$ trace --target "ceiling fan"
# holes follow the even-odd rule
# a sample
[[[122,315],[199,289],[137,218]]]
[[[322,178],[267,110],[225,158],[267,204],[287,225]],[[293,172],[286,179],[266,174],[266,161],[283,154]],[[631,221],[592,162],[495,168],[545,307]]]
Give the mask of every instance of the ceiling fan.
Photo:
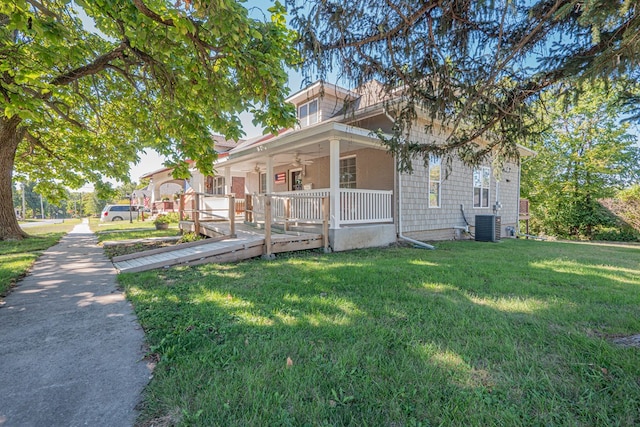
[[[263,172],[263,171],[260,167],[259,163],[256,163],[254,167],[250,169],[242,169],[243,172],[246,172],[259,174]]]
[[[290,164],[293,166],[300,167],[304,165],[309,165],[313,163],[313,161],[311,160],[305,160],[301,159],[299,154],[297,151],[294,155],[294,158],[292,163]]]

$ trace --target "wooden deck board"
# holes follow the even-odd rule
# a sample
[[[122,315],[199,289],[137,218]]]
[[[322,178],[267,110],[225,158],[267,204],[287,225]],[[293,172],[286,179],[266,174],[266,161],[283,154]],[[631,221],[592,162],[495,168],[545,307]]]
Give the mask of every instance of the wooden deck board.
[[[250,239],[230,239],[227,241],[220,241],[194,247],[184,248],[179,248],[173,251],[164,251],[160,253],[153,254],[116,262],[113,264],[122,272],[133,272],[184,264],[190,264],[208,259],[212,260],[217,259],[221,262],[251,258],[262,254],[263,239],[253,237]]]
[[[118,256],[113,258],[113,262],[119,262],[124,261],[130,259],[144,257],[149,255],[161,253],[166,252],[170,252],[175,251],[177,246],[180,246],[181,248],[199,246],[205,244],[207,244],[224,239],[224,237],[217,238],[204,239],[191,242],[184,243],[180,243],[176,245],[169,246],[130,254]]]
[[[265,240],[263,231],[251,229],[243,225],[236,229],[236,237],[232,238],[228,236],[206,239],[199,241],[176,245],[148,251],[113,258],[115,267],[122,272],[135,272],[181,265],[192,265],[216,262],[233,262],[256,257],[265,253]],[[271,238],[271,253],[277,253],[311,249],[323,247],[323,238],[320,233],[294,232],[273,234]],[[228,223],[202,223],[203,228],[215,229],[214,233],[223,232],[229,232]]]

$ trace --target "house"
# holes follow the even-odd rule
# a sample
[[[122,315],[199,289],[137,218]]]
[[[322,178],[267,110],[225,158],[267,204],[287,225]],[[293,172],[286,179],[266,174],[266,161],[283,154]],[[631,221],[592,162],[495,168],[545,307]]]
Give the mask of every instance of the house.
[[[219,176],[207,178],[194,174],[191,186],[199,191],[205,187],[206,179],[213,180],[206,192],[233,193],[239,198],[264,195],[300,197],[304,205],[304,197],[324,196],[329,198],[329,243],[334,251],[387,245],[402,239],[417,241],[467,238],[474,232],[476,215],[498,215],[501,221],[495,223],[502,236],[512,236],[517,228],[519,213],[520,168],[518,163],[506,163],[499,174],[494,173],[490,163],[474,168],[467,167],[458,159],[453,159],[450,171],[446,174],[442,158],[432,157],[426,166],[422,160],[414,160],[412,174],[398,172],[395,159],[371,131],[391,132],[393,119],[386,109],[380,95],[380,84],[373,81],[356,90],[349,90],[333,84],[318,82],[292,95],[288,100],[297,107],[298,127],[283,130],[277,135],[266,135],[240,142],[220,156],[215,166]],[[412,130],[412,140],[427,139],[421,117]],[[432,137],[445,139],[447,129],[435,128]],[[522,147],[521,156],[533,154]]]
[[[166,167],[145,174],[140,177],[141,180],[148,180],[149,184],[144,192],[139,191],[150,199],[150,208],[154,214],[179,210],[175,195],[186,192],[190,188],[198,192],[212,194],[225,194],[226,189],[222,183],[224,178],[210,176],[204,177],[195,167],[191,167],[191,178],[187,180],[173,178],[173,168]],[[212,135],[212,141],[220,160],[228,156],[228,152],[243,140],[237,142],[228,140],[218,135]],[[244,177],[234,177],[231,191],[236,192],[238,197],[244,197]],[[191,166],[196,163],[192,160],[186,160]],[[142,199],[137,202],[142,205]]]

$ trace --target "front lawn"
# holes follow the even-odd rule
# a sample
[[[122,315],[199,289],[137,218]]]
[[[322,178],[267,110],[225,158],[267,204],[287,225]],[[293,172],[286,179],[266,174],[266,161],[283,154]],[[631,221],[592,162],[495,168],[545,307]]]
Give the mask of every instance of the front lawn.
[[[234,264],[178,268],[119,276],[145,330],[150,348],[149,361],[158,361],[153,378],[146,391],[139,425],[267,426],[302,425],[359,426],[640,425],[640,349],[618,347],[610,339],[640,333],[640,247],[507,240],[500,243],[458,242],[439,243],[436,251],[408,248],[378,249],[329,254],[311,253],[280,257],[274,261],[255,260]]]
[[[24,228],[31,237],[18,241],[0,241],[0,297],[6,295],[11,287],[21,278],[26,274],[33,264],[43,251],[54,245],[67,233],[72,230],[74,226],[80,223],[80,219],[67,219],[60,223]]]
[[[177,223],[171,224],[169,229],[163,230],[156,230],[153,220],[147,219],[144,221],[134,220],[130,223],[129,221],[116,221],[102,222],[97,218],[91,218],[89,223],[90,227],[96,234],[99,242],[149,238],[152,237],[159,237],[176,236],[180,234],[179,228]]]

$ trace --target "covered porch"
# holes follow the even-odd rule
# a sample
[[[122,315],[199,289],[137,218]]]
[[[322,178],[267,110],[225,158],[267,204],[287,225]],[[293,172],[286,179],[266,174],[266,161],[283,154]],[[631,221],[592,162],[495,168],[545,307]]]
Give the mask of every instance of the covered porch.
[[[230,185],[235,177],[245,178],[245,211],[242,220],[260,227],[269,219],[275,226],[288,230],[318,230],[326,217],[330,244],[334,251],[386,245],[396,241],[394,213],[395,162],[393,158],[370,131],[336,122],[326,122],[308,128],[287,131],[277,136],[269,135],[242,143],[217,162],[215,168],[224,185],[224,194],[235,194]],[[267,213],[266,200],[269,200],[271,213]]]
[[[354,203],[362,202],[363,217],[369,217],[368,221],[353,219],[339,229],[330,229],[330,201],[329,192],[292,192],[288,194],[267,194],[246,196],[247,209],[241,214],[235,209],[236,201],[234,195],[220,196],[199,193],[189,193],[180,197],[180,228],[184,231],[193,232],[215,238],[222,236],[235,237],[238,229],[247,231],[247,224],[256,232],[264,236],[265,242],[265,255],[290,250],[298,250],[322,247],[336,251],[367,247],[383,246],[395,242],[395,226],[377,206],[389,205],[383,200],[391,197],[385,192],[357,192],[351,191],[343,193]],[[356,217],[357,210],[347,213],[352,217]],[[378,211],[378,216],[370,214]],[[375,199],[382,199],[380,203]]]
[[[226,176],[244,174],[246,191],[246,222],[256,224],[265,220],[265,196],[271,198],[272,219],[288,228],[311,229],[322,222],[323,209],[327,209],[330,246],[335,250],[341,250],[386,245],[396,241],[394,215],[395,161],[378,139],[368,130],[335,122],[326,122],[310,127],[286,132],[276,136],[267,135],[256,141],[248,141],[230,152],[228,158],[215,166]],[[328,206],[322,207],[322,198],[326,198]]]
[[[147,188],[144,192],[148,199],[143,201],[145,206],[150,209],[152,215],[170,212],[177,212],[179,208],[179,201],[180,195],[184,193],[189,186],[187,180],[181,179],[175,179],[172,174],[173,169],[169,168],[164,168],[150,172],[141,176],[141,180],[148,180],[148,184]],[[144,204],[141,199],[138,204]]]

